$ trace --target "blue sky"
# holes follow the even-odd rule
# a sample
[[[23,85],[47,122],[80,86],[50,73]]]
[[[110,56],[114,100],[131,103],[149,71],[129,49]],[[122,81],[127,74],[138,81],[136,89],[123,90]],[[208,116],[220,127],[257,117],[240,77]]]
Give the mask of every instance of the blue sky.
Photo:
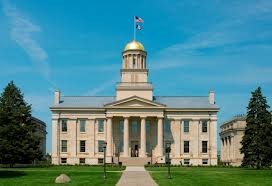
[[[133,39],[133,16],[137,15],[144,19],[144,29],[137,33],[138,40],[143,43],[148,53],[149,78],[155,88],[154,95],[208,95],[209,89],[216,90],[216,102],[221,108],[218,118],[218,126],[224,121],[237,114],[245,113],[250,94],[257,86],[261,86],[269,104],[272,106],[272,1],[266,0],[255,1],[249,0],[230,0],[226,1],[214,0],[197,1],[189,0],[169,0],[105,1],[95,1],[83,0],[79,1],[57,0],[38,1],[32,0],[0,0],[0,89],[2,90],[11,79],[20,87],[28,102],[32,104],[33,114],[47,123],[47,151],[51,152],[51,118],[49,107],[53,100],[53,90],[58,87],[64,95],[115,95],[115,82],[120,81],[119,72],[121,65],[121,52],[126,43]]]

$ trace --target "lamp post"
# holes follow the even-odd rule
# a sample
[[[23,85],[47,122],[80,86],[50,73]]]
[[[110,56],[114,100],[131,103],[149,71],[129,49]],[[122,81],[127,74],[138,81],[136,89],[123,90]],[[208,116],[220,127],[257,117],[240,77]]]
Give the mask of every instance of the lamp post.
[[[170,159],[171,145],[172,144],[168,143],[166,145],[166,153],[167,155],[166,162],[168,165],[168,179],[171,179],[170,167],[171,161]]]
[[[153,154],[152,145],[151,147],[151,166],[152,164],[153,158]]]
[[[103,150],[104,152],[104,179],[106,179],[106,150],[107,142],[104,142]]]

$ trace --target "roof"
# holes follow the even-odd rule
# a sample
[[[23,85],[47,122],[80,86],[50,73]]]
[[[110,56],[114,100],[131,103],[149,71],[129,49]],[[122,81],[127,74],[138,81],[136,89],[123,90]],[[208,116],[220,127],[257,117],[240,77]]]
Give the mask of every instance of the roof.
[[[246,121],[246,115],[242,114],[238,115],[237,115],[226,121],[221,124],[220,128],[224,127],[224,125],[226,125],[230,123],[232,123],[236,121]]]
[[[153,101],[167,106],[167,108],[188,109],[219,109],[219,107],[215,104],[210,104],[207,96],[198,96],[200,97],[194,96],[193,97],[187,96],[155,96]],[[53,105],[52,108],[103,108],[105,104],[111,103],[116,101],[116,97],[114,96],[61,96],[60,100],[61,100],[59,104],[57,105]]]
[[[158,102],[162,104],[167,105],[168,108],[188,108],[192,109],[205,108],[218,109],[219,107],[215,104],[210,104],[209,101],[208,96],[156,96],[155,98],[154,96],[154,101]]]

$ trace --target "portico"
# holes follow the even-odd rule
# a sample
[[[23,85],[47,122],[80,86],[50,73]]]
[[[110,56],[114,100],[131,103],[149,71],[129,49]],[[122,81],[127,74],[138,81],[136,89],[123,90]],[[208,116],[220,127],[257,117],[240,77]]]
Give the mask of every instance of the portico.
[[[107,120],[107,137],[107,156],[114,156],[119,152],[121,157],[150,157],[151,153],[151,149],[154,154],[154,150],[159,157],[163,155],[163,117],[145,116],[124,116],[122,117],[116,116],[114,117],[108,117]],[[151,132],[151,127],[152,129],[156,128],[156,131],[152,130]],[[113,127],[116,130],[112,130]],[[146,148],[148,143],[148,149]]]

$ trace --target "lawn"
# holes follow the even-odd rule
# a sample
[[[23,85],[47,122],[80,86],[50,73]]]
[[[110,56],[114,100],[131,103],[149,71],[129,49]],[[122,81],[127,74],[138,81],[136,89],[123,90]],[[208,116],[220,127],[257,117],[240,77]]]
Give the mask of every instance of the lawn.
[[[122,173],[122,168],[114,167],[107,167],[108,172],[107,173],[107,178],[105,181],[103,178],[103,167],[83,166],[54,166],[56,167],[38,168],[14,168],[10,169],[6,168],[0,168],[0,185],[9,186],[14,186],[18,185],[23,186],[29,186],[33,185],[34,186],[43,185],[47,186],[52,185],[61,185],[59,184],[54,184],[55,178],[62,173],[67,174],[71,179],[71,183],[65,184],[70,186],[77,185],[93,185],[97,186],[102,185],[104,186],[115,185],[118,181]]]
[[[257,170],[238,168],[226,168],[204,167],[171,167],[172,179],[167,178],[167,167],[155,167],[153,168],[146,168],[150,173],[153,178],[160,186],[183,185],[210,185],[208,186],[238,185],[242,186],[243,185],[261,186],[262,185],[272,185],[272,170]]]

